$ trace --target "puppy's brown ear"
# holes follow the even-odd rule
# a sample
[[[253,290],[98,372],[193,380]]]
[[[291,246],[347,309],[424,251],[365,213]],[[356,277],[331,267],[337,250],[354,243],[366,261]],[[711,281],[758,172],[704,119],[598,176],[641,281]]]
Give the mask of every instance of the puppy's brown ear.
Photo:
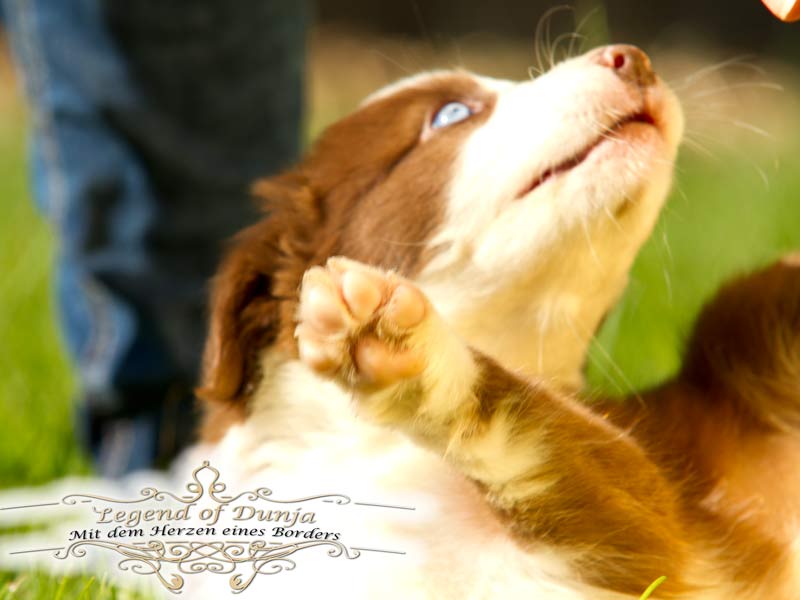
[[[209,333],[204,352],[202,380],[196,394],[203,401],[204,413],[201,436],[206,441],[216,441],[231,425],[245,418],[247,399],[260,377],[259,356],[262,350],[270,346],[281,344],[288,352],[292,351],[293,316],[297,301],[297,289],[313,255],[314,232],[318,222],[318,212],[315,200],[303,178],[294,172],[273,179],[260,182],[254,187],[254,192],[266,201],[267,218],[243,231],[236,237],[213,282]]]

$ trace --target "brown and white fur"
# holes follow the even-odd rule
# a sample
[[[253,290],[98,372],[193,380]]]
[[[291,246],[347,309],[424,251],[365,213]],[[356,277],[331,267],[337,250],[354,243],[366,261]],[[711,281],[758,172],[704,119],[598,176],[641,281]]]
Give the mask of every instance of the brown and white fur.
[[[401,81],[369,97],[354,113],[329,127],[298,166],[257,186],[268,215],[237,237],[216,279],[203,385],[199,391],[206,410],[203,452],[237,470],[237,477],[311,492],[338,491],[391,504],[411,503],[419,509],[411,519],[371,513],[348,530],[402,547],[406,554],[349,570],[346,591],[312,574],[293,590],[299,598],[322,586],[327,595],[370,598],[636,598],[660,575],[668,576],[653,598],[800,598],[796,545],[800,507],[800,268],[788,261],[730,285],[702,314],[679,378],[629,401],[580,402],[581,372],[589,340],[624,288],[635,253],[649,235],[667,194],[682,129],[681,110],[640,49],[610,45],[560,64],[543,76],[516,84],[454,71],[427,73]],[[433,114],[453,100],[471,107],[471,117],[446,127],[432,128]]]

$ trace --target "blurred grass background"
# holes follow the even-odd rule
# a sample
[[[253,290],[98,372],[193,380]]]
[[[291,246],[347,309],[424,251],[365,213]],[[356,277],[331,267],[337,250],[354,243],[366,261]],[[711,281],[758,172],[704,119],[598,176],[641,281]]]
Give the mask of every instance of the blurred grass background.
[[[678,369],[682,344],[701,305],[726,278],[765,264],[800,245],[800,96],[797,92],[798,72],[786,64],[719,63],[731,54],[711,48],[696,47],[692,50],[652,49],[656,69],[680,91],[687,113],[687,142],[679,156],[675,188],[654,234],[637,259],[625,297],[607,321],[589,355],[588,374],[592,392],[622,394],[657,383]],[[37,484],[68,473],[88,472],[88,464],[74,442],[72,414],[77,387],[60,340],[54,311],[52,266],[58,243],[29,198],[25,153],[26,115],[8,58],[0,52],[0,300],[0,487]],[[435,43],[317,28],[312,35],[309,63],[309,138],[330,122],[353,108],[363,96],[394,79],[433,66],[463,66],[487,75],[522,79],[534,61],[532,44],[479,35]],[[106,584],[90,578],[61,578],[44,575],[0,573],[0,598],[125,598]]]

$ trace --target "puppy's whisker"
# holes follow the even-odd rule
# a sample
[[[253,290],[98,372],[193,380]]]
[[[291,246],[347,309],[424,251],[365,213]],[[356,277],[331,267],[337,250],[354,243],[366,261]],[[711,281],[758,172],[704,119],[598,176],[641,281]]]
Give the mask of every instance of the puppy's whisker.
[[[723,142],[711,135],[697,131],[693,131],[691,135],[704,138],[718,146],[724,148],[749,165],[757,174],[764,184],[766,190],[770,189],[769,177],[763,167],[757,163],[753,157],[741,150],[738,145]],[[719,157],[710,154],[711,159],[719,160]],[[691,139],[688,136],[685,141],[692,143]]]
[[[689,202],[688,196],[683,186],[678,181],[674,186],[673,191],[678,194],[683,201],[687,203]],[[665,213],[669,211],[669,201],[665,206],[663,210]]]
[[[735,90],[746,89],[765,89],[783,92],[785,88],[781,85],[773,82],[752,82],[740,82],[714,88],[707,90],[702,90],[689,96],[689,100],[696,100],[721,94]]]
[[[684,136],[682,143],[686,146],[702,154],[711,159],[717,160],[718,158],[709,148],[697,140],[693,139],[692,134],[686,133]]]
[[[765,75],[766,71],[761,67],[750,62],[756,57],[752,55],[738,55],[725,60],[702,67],[679,80],[675,81],[669,80],[668,85],[674,90],[684,89],[694,84],[711,75],[716,74],[725,69],[737,69],[749,70],[761,75]]]
[[[436,45],[424,21],[424,19],[419,6],[417,0],[410,0],[412,10],[420,33],[423,39],[428,45],[431,51],[435,53],[436,51]]]
[[[465,63],[462,50],[461,45],[458,40],[454,37],[450,37],[450,44],[454,51],[456,58],[457,63],[456,68],[460,69],[464,68]]]
[[[606,364],[611,368],[611,372],[607,371],[602,364],[595,360],[591,361],[593,365],[604,373],[605,379],[613,384],[619,394],[633,394],[635,391],[635,387],[619,365],[594,332],[585,331],[581,331],[578,323],[571,319],[567,319],[567,322],[574,334],[580,339],[588,336],[591,341],[592,345],[602,356]]]
[[[597,335],[592,335],[593,344],[603,356],[615,375],[621,380],[621,384],[616,384],[618,391],[623,394],[629,395],[633,395],[636,400],[643,404],[643,400],[637,392],[636,387],[626,374],[619,364],[599,339]]]
[[[575,38],[583,38],[583,35],[573,32],[568,32],[559,35],[553,42],[553,53],[555,57],[555,64],[571,58],[571,48]],[[558,52],[560,45],[566,40],[570,40],[570,44],[567,49],[562,59],[558,59]]]
[[[538,73],[546,73],[553,65],[552,47],[550,34],[551,30],[550,27],[553,17],[560,12],[572,12],[573,9],[567,5],[557,5],[546,11],[539,20],[536,27],[534,36],[535,59],[536,57],[538,68]],[[549,57],[549,68],[544,60]]]
[[[584,43],[588,40],[588,36],[581,33],[591,19],[595,17],[600,12],[600,6],[596,6],[588,11],[576,25],[575,30],[577,36],[570,41],[570,55],[574,57],[572,45],[575,40],[579,40],[580,44],[577,49],[578,53],[582,50]]]
[[[588,39],[586,35],[576,32],[569,35],[569,45],[567,49],[567,58],[572,58],[576,56],[580,51]]]
[[[596,249],[593,242],[592,237],[589,230],[588,221],[587,217],[585,215],[580,218],[581,223],[581,227],[588,247],[592,258],[596,265],[600,268],[602,268],[602,262]]]
[[[375,238],[379,241],[386,244],[395,246],[412,247],[423,247],[428,245],[428,241],[413,242],[393,240],[386,238]]]
[[[604,205],[603,209],[608,218],[615,227],[619,232],[625,232],[619,221],[607,205]],[[626,195],[624,199],[625,202],[629,202],[630,198]]]
[[[750,132],[771,141],[776,141],[776,137],[772,134],[764,129],[753,124],[739,119],[732,119],[710,113],[707,115],[699,116],[696,118],[691,120],[695,122],[699,120],[718,122],[728,125],[732,125],[737,128]],[[693,132],[703,135],[700,131]]]
[[[369,52],[379,57],[388,63],[402,71],[405,74],[409,76],[412,75],[420,69],[415,70],[405,66],[401,63],[388,55],[384,52],[378,49],[372,48]]]
[[[761,136],[771,141],[775,141],[776,137],[771,134],[765,130],[750,123],[736,119],[730,122],[737,127],[751,132]]]
[[[694,124],[697,122],[718,122],[729,123],[730,117],[725,113],[733,108],[733,104],[727,103],[710,107],[697,105],[693,106],[688,106],[684,111],[685,118],[687,123]]]
[[[769,177],[765,170],[754,162],[751,162],[751,165],[760,177],[764,185],[766,191],[769,191],[770,187],[770,182]]]

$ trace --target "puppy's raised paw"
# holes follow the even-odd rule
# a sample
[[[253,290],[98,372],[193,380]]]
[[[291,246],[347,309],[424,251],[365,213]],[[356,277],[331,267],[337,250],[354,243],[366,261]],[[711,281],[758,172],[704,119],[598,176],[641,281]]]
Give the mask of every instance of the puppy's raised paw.
[[[301,360],[315,371],[340,378],[344,383],[355,386],[384,386],[419,375],[424,367],[424,358],[420,349],[413,343],[413,339],[431,312],[429,302],[416,286],[394,273],[380,270],[343,258],[331,258],[324,267],[313,267],[306,272],[303,279],[295,333]]]

